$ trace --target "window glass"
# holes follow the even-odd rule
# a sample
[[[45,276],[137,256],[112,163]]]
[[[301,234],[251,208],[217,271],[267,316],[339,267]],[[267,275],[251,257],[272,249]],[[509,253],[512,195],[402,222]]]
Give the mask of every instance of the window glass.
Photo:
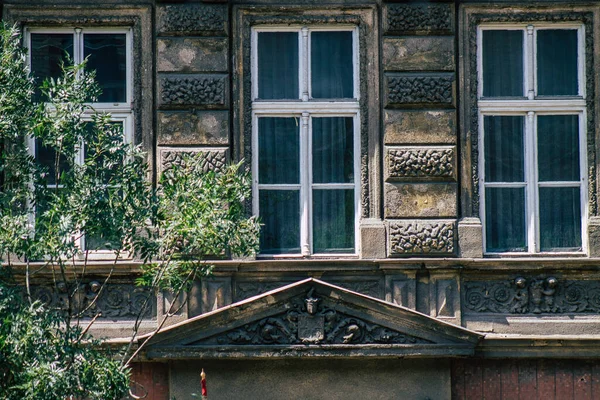
[[[540,187],[539,192],[540,231],[541,251],[576,251],[581,250],[581,214],[580,191],[580,187]]]
[[[524,117],[520,116],[484,116],[485,154],[485,176],[486,182],[524,182]]]
[[[524,96],[524,76],[523,53],[523,40],[524,32],[521,30],[483,30],[482,35],[483,79],[483,97],[490,97],[515,96]]]
[[[289,117],[279,118],[266,117],[259,119],[258,135],[259,139],[259,182],[262,184],[298,184],[300,180],[299,160],[300,154],[300,139],[298,118]]]
[[[313,242],[314,252],[319,253],[352,253],[354,250],[354,238],[355,234],[354,219],[354,189],[348,189],[326,190],[316,189],[313,192]]]
[[[300,253],[300,194],[299,190],[260,190],[259,198],[260,214],[262,224],[261,228],[260,243],[260,252],[264,254]]]
[[[298,80],[299,66],[298,43],[298,32],[258,32],[258,97],[261,99],[299,99],[299,84]]]
[[[353,75],[352,32],[347,31],[343,32],[311,32],[311,85],[313,98],[353,98]]]
[[[58,161],[56,151],[52,148],[44,146],[40,140],[36,138],[35,149],[35,157],[40,165],[45,168],[45,178],[48,185],[57,185],[57,175],[60,181],[60,176],[69,166],[68,161],[62,153]],[[58,165],[58,176],[56,168]]]
[[[537,118],[538,130],[538,172],[540,181],[578,181],[580,177],[579,142],[579,119],[577,115],[554,115],[550,116],[542,115]]]
[[[353,118],[349,117],[334,117],[330,118],[312,118],[312,137],[313,183],[350,183],[354,182],[354,176],[353,165],[354,161],[353,140]]]
[[[486,252],[522,252],[527,250],[526,233],[525,208],[525,188],[485,188],[486,208],[485,207],[486,226]]]
[[[127,102],[126,77],[126,34],[84,34],[84,57],[88,57],[87,70],[96,70],[96,79],[102,90],[98,100],[100,102]]]
[[[578,95],[578,45],[577,30],[571,29],[542,29],[537,31],[537,65],[538,95],[550,96],[551,95]]]
[[[39,87],[45,79],[55,79],[62,76],[62,71],[61,67],[63,64],[68,65],[72,63],[73,57],[73,34],[65,33],[42,33],[44,34],[31,33],[31,46],[30,50],[31,64],[31,70],[32,74],[35,78],[35,97],[38,101],[42,100]]]

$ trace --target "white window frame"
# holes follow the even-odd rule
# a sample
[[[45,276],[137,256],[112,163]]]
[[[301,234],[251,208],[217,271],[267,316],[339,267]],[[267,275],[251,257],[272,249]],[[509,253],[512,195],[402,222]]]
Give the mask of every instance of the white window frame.
[[[588,214],[588,187],[586,134],[587,118],[585,83],[585,56],[584,51],[585,33],[583,24],[566,23],[536,24],[486,24],[477,27],[477,41],[478,93],[479,160],[480,212],[483,229],[483,254],[492,256],[563,255],[587,255],[588,242],[587,227]],[[580,177],[579,181],[564,181],[538,182],[537,136],[537,117],[545,115],[577,115],[579,120],[579,151]],[[486,30],[520,30],[524,32],[523,39],[524,81],[523,96],[512,99],[503,97],[498,99],[483,96],[483,47],[482,32]],[[564,29],[577,30],[578,44],[578,96],[537,96],[537,31],[548,29]],[[540,228],[538,191],[540,187],[580,187],[581,227],[581,251],[561,251],[553,252],[540,250]],[[504,182],[485,182],[485,159],[484,120],[485,116],[522,116],[524,120],[524,183]],[[526,252],[487,252],[485,191],[486,187],[510,188],[525,187]]]
[[[132,72],[133,36],[132,29],[127,27],[93,27],[89,28],[65,27],[48,28],[44,27],[25,27],[24,32],[25,47],[30,50],[31,44],[31,34],[49,34],[60,33],[73,35],[73,63],[78,64],[84,60],[84,34],[125,34],[126,38],[126,102],[100,102],[86,103],[91,108],[84,112],[83,121],[92,121],[92,115],[96,113],[110,113],[112,122],[121,122],[123,127],[124,142],[128,144],[133,143],[134,118],[133,113],[133,76]],[[89,257],[98,260],[111,260],[115,257],[113,250],[89,250]],[[79,143],[76,154],[76,163],[80,164],[84,163],[84,143]],[[36,144],[34,138],[28,137],[29,152],[35,157],[36,151]],[[83,235],[76,243],[81,249],[85,249],[85,238]],[[31,53],[29,50],[27,54],[28,65],[31,71]],[[60,187],[62,185],[47,185],[51,188]],[[130,255],[123,254],[121,258],[128,258]],[[32,223],[36,220],[31,215]]]
[[[299,91],[297,100],[258,100],[258,79],[252,79],[252,178],[253,214],[259,215],[259,189],[282,190],[289,189],[300,190],[300,253],[286,254],[259,254],[259,257],[279,258],[332,257],[356,257],[360,252],[359,229],[360,211],[359,207],[360,195],[360,107],[358,49],[358,27],[351,25],[300,26],[258,26],[253,28],[251,34],[252,55],[251,60],[252,77],[258,77],[258,32],[297,32],[299,53]],[[330,99],[316,100],[311,98],[310,54],[310,34],[316,31],[350,31],[353,35],[353,71],[354,99]],[[297,117],[300,125],[300,184],[261,184],[258,179],[259,164],[258,155],[258,117]],[[354,183],[345,183],[316,184],[312,182],[312,117],[353,117]],[[312,189],[354,189],[354,253],[313,253],[312,204]]]

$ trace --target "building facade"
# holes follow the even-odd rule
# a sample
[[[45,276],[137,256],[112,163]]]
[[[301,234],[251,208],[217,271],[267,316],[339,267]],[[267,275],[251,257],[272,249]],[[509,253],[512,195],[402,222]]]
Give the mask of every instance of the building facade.
[[[89,56],[104,92],[95,108],[110,111],[131,141],[144,147],[155,178],[160,172],[181,161],[182,152],[202,153],[206,169],[219,169],[230,160],[245,160],[253,175],[252,212],[262,217],[261,251],[254,259],[216,260],[213,276],[196,283],[186,306],[169,327],[152,339],[134,370],[135,390],[151,399],[189,398],[200,391],[199,369],[205,368],[211,398],[334,399],[355,396],[377,399],[600,398],[600,230],[597,159],[600,34],[600,4],[593,1],[454,1],[416,2],[337,0],[291,2],[278,0],[184,1],[134,0],[120,1],[4,0],[2,18],[22,26],[33,72],[52,77],[60,54],[69,51],[75,61]],[[133,283],[139,263],[132,259],[120,262],[113,282],[97,303],[104,316],[95,324],[98,337],[126,337],[136,313],[140,291]],[[142,327],[150,330],[173,299],[159,294]],[[41,273],[34,289],[48,304],[59,304],[62,294],[48,285]],[[109,271],[100,256],[93,264],[89,286]]]

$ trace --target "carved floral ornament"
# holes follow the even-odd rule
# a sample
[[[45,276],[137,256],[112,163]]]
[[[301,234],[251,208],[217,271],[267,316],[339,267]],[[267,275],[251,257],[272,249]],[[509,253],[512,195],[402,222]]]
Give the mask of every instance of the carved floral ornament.
[[[471,312],[484,313],[525,314],[532,313],[536,314],[543,313],[600,313],[600,281],[566,281],[550,276],[533,278],[518,277],[504,281],[470,282],[465,283],[464,305]]]

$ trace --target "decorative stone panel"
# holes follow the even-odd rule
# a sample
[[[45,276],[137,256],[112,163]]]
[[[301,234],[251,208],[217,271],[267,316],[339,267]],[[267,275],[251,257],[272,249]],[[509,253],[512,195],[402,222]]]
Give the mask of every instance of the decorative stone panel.
[[[456,217],[457,213],[457,185],[454,183],[420,183],[406,183],[400,184],[384,183],[385,195],[384,218],[413,218],[436,217]]]
[[[387,4],[385,8],[385,15],[384,19],[385,23],[384,30],[386,34],[396,34],[400,35],[409,34],[415,34],[452,33],[453,29],[453,8],[451,4],[443,4],[427,3],[425,4]]]
[[[166,145],[170,146],[209,145],[227,145],[229,142],[229,113],[225,111],[176,111],[172,112],[158,112],[157,134],[157,143],[159,146]]]
[[[183,106],[198,106],[204,108],[224,108],[227,101],[227,76],[223,75],[163,75],[159,77],[159,105],[164,108],[177,108]]]
[[[517,276],[505,280],[485,281],[472,281],[464,283],[464,308],[471,313],[529,314],[552,313],[591,313],[596,314],[600,313],[600,281],[563,280],[552,276],[541,276],[531,277]]]
[[[420,255],[440,255],[444,254],[448,255],[454,253],[455,231],[455,221],[451,220],[407,220],[405,221],[389,221],[389,254],[392,256],[400,256],[405,255],[409,256]]]
[[[383,62],[384,70],[389,71],[452,71],[455,69],[454,48],[454,37],[411,37],[393,38],[387,37],[383,39]]]
[[[187,153],[190,154],[201,153],[202,160],[201,167],[204,172],[211,171],[211,170],[216,171],[222,170],[226,165],[228,157],[228,149],[224,148],[198,149],[172,148],[159,148],[160,164],[160,171],[161,173],[176,165],[179,166],[184,166],[185,161],[183,155]]]
[[[228,72],[228,38],[187,38],[172,37],[157,39],[157,72]]]
[[[433,105],[431,104],[451,106],[453,102],[454,83],[455,79],[453,74],[449,74],[439,75],[435,74],[419,75],[406,74],[404,75],[387,75],[386,93],[387,97],[387,106],[424,105]]]
[[[228,28],[228,14],[226,6],[217,5],[195,4],[175,4],[157,7],[158,33],[164,35],[191,35],[218,36],[226,36]]]
[[[387,180],[404,180],[409,179],[414,180],[415,178],[439,180],[454,180],[456,175],[456,160],[454,147],[440,148],[420,147],[422,148],[409,147],[411,148],[388,148],[386,158]]]
[[[147,289],[128,284],[108,284],[101,290],[102,283],[96,280],[80,285],[77,291],[72,287],[65,286],[62,282],[58,284],[58,290],[51,286],[32,286],[32,299],[40,301],[50,308],[66,310],[68,306],[68,292],[74,293],[72,300],[72,309],[74,314],[81,313],[83,318],[92,318],[99,314],[99,319],[128,320],[135,319],[140,316],[146,319],[156,317],[156,297]]]
[[[455,111],[446,110],[444,111],[425,111],[385,110],[384,115],[384,140],[386,144],[408,144],[412,143],[419,144],[436,144],[443,143],[452,144],[456,143],[456,115]]]

